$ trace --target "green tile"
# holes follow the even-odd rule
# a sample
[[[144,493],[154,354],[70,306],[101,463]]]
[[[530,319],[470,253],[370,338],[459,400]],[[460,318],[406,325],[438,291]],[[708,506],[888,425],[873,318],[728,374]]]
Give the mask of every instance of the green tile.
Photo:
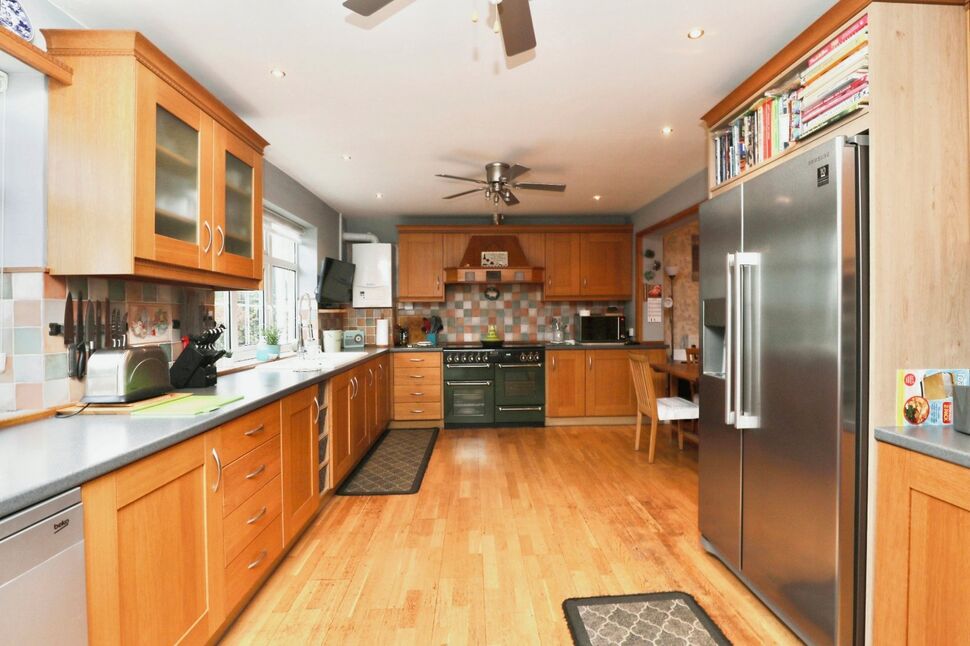
[[[126,297],[125,282],[122,280],[109,279],[108,284],[108,289],[109,297],[112,302],[120,302],[124,301]]]
[[[142,286],[142,291],[143,295],[142,297],[145,302],[157,302],[157,286],[153,284],[147,284],[147,283]]]
[[[68,377],[68,354],[63,352],[61,353],[46,355],[44,361],[45,381],[64,378]]]
[[[42,345],[41,332],[40,328],[30,327],[14,328],[14,354],[22,355],[27,354],[38,354],[42,352]]]

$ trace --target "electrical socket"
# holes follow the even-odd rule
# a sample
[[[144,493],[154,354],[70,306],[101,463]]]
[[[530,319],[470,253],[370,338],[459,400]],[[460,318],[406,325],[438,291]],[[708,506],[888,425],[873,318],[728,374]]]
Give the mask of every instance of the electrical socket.
[[[0,69],[0,94],[5,93],[8,85],[8,75]]]

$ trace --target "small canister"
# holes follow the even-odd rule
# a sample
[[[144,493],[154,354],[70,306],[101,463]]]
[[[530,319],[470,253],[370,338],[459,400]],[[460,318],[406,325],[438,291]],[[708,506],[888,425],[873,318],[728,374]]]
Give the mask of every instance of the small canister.
[[[964,433],[970,434],[970,386],[958,385],[953,385],[953,399],[954,409],[953,424],[954,430]]]
[[[324,352],[330,353],[337,352],[341,352],[342,348],[342,344],[343,330],[325,330],[323,333]]]

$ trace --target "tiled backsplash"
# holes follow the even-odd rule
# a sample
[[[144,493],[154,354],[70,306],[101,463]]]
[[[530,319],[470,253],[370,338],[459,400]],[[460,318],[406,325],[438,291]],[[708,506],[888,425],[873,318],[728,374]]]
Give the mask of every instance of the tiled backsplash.
[[[541,341],[552,341],[552,324],[554,318],[564,319],[570,324],[566,337],[573,338],[573,317],[580,309],[588,309],[595,313],[604,312],[609,305],[623,310],[626,302],[543,302],[541,285],[499,285],[500,295],[496,301],[488,301],[483,294],[485,287],[477,285],[448,285],[446,291],[446,301],[442,303],[414,303],[410,310],[400,305],[397,313],[398,319],[416,316],[427,317],[438,314],[442,319],[445,328],[439,337],[439,345],[444,342],[476,341],[485,334],[489,325],[495,325],[499,335],[506,339],[537,339]]]
[[[203,308],[212,309],[212,290],[111,279],[76,277],[54,277],[41,272],[18,272],[0,274],[0,352],[7,354],[6,367],[0,374],[0,412],[45,408],[75,401],[83,395],[83,381],[68,378],[68,359],[63,337],[48,335],[49,323],[63,324],[66,294],[69,288],[76,307],[79,297],[102,302],[109,297],[113,311],[129,316],[129,341],[133,344],[158,343],[173,361],[181,349],[180,337],[184,330],[193,331],[201,322]],[[176,319],[181,322],[181,329],[172,328]]]

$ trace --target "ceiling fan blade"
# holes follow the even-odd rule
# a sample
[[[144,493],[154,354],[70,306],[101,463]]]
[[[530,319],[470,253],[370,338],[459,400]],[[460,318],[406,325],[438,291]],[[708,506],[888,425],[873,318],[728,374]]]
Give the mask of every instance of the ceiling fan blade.
[[[476,183],[479,184],[486,184],[486,182],[482,180],[456,176],[447,174],[436,174],[436,177],[438,177],[457,180]]]
[[[507,206],[512,206],[520,203],[516,196],[507,190],[501,193],[502,199]]]
[[[391,3],[394,0],[345,0],[343,6],[352,11],[360,15],[369,16]]]
[[[501,27],[507,56],[511,57],[536,47],[536,40],[530,8],[528,0],[503,0],[498,6],[498,11],[501,23]]]
[[[474,189],[458,193],[441,198],[443,199],[451,199],[475,193],[481,192],[483,189],[476,188]]]
[[[509,169],[507,174],[508,180],[506,181],[513,181],[518,177],[528,172],[530,168],[517,164],[513,164]]]
[[[517,189],[538,190],[562,192],[566,190],[566,184],[532,183],[518,183],[513,185]]]

